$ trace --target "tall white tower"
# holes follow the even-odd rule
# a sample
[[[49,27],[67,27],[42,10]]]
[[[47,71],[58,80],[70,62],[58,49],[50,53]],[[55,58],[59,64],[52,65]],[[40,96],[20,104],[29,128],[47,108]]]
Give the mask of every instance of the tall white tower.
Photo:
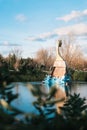
[[[66,66],[65,62],[62,57],[61,57],[59,53],[59,49],[61,46],[62,42],[59,40],[58,42],[57,40],[56,47],[56,59],[53,66],[54,68],[53,73],[52,71],[52,76],[58,77],[62,77],[66,72]]]

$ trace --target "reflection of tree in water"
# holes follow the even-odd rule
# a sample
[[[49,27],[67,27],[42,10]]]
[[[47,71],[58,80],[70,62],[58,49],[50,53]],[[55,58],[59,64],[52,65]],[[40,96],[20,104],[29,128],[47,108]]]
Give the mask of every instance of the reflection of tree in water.
[[[57,110],[55,106],[55,103],[61,103],[59,102],[63,100],[63,98],[60,98],[59,94],[60,92],[55,86],[50,89],[49,93],[45,92],[46,89],[45,89],[43,85],[40,87],[36,87],[30,84],[28,87],[30,87],[29,89],[31,90],[32,94],[36,97],[36,101],[33,102],[33,104],[38,111],[39,111],[39,115],[38,115],[31,113],[26,113],[28,114],[22,113],[27,123],[26,125],[25,122],[18,121],[13,118],[13,115],[18,114],[20,114],[20,111],[16,111],[16,110],[12,108],[13,109],[11,110],[16,112],[11,115],[11,118],[9,114],[8,118],[5,114],[5,112],[2,116],[1,112],[2,112],[0,107],[0,118],[3,120],[0,120],[0,123],[5,124],[3,126],[4,130],[7,130],[8,127],[7,126],[9,123],[9,130],[12,129],[12,130],[16,129],[23,130],[27,129],[34,130],[53,130],[53,129],[58,130],[72,129],[73,130],[81,130],[83,127],[83,130],[86,130],[87,126],[87,114],[85,110],[87,110],[87,106],[85,103],[85,99],[80,98],[80,94],[76,95],[78,94],[70,95],[68,98],[65,102],[64,106],[60,108],[62,113],[60,114],[57,113]],[[0,129],[2,129],[1,126],[1,124],[0,125]],[[10,88],[9,88],[8,91],[12,89]],[[58,97],[55,99],[56,95]]]
[[[55,95],[58,90],[57,90],[56,86],[55,86],[51,88],[50,89],[49,94],[47,91],[46,87],[42,85],[40,88],[35,88],[35,87],[31,89],[32,94],[37,97],[37,99],[34,103],[33,101],[33,105],[34,105],[37,110],[38,108],[38,112],[39,111],[41,115],[45,115],[45,113],[48,113],[53,114],[50,112],[54,112],[53,113],[57,111],[56,106],[55,108],[55,103],[63,101],[63,100],[66,98],[62,96],[60,97],[56,97]]]

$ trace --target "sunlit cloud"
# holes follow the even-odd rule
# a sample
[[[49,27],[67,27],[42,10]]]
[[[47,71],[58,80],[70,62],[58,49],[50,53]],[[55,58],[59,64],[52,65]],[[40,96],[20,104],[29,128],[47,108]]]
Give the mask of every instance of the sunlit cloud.
[[[51,32],[46,33],[38,35],[39,36],[34,36],[26,38],[26,40],[31,41],[44,41],[54,38],[59,37],[57,36],[67,35],[71,33],[73,33],[75,35],[79,36],[83,36],[87,35],[87,24],[81,23],[77,24],[75,24],[71,26],[69,26],[58,28],[54,30]]]
[[[20,22],[24,22],[28,19],[27,18],[24,14],[19,14],[15,16],[15,19]]]
[[[55,30],[54,32],[59,35],[66,35],[70,33],[72,33],[79,36],[83,35],[87,35],[87,24],[81,23],[77,24],[71,26],[68,26],[56,29]]]
[[[69,14],[66,15],[62,17],[58,17],[55,19],[60,20],[67,22],[73,20],[79,19],[80,17],[80,19],[85,17],[86,15],[87,17],[87,9],[86,9],[82,11],[73,11]]]
[[[44,33],[34,37],[34,36],[26,38],[25,40],[34,41],[44,41],[48,40],[57,36],[57,35],[53,33],[47,32],[48,33]]]

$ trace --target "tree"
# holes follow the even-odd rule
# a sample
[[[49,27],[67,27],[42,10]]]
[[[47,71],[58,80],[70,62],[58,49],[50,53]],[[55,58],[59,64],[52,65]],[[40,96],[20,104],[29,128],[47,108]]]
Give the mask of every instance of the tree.
[[[17,48],[13,48],[15,49],[11,50],[11,55],[15,55],[16,59],[17,60],[21,59],[22,52],[23,51]]]
[[[53,64],[55,59],[55,55],[53,50],[54,48],[45,49],[41,48],[43,49],[38,50],[36,54],[35,61],[36,59],[37,63],[39,63],[47,67],[51,67]]]
[[[77,45],[75,36],[73,35],[68,35],[66,36],[60,39],[62,39],[62,47],[60,49],[60,53],[63,58],[66,62],[69,68],[80,69],[82,69],[84,66],[84,56],[81,50],[81,47],[78,45]]]
[[[15,71],[16,69],[17,71],[20,66],[20,62],[21,56],[22,51],[18,49],[14,48],[16,49],[12,50],[8,57],[9,67],[9,68],[13,69],[14,67]]]

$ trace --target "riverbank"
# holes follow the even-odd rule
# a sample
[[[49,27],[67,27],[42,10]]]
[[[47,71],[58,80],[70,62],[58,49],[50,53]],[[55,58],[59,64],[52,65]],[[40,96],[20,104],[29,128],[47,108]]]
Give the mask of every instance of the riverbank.
[[[12,82],[24,82],[39,81],[43,81],[43,80],[48,73],[46,72],[48,71],[43,71],[43,69],[39,69],[36,68],[32,69],[28,69],[26,70],[25,68],[25,71],[20,70],[18,71],[14,70],[10,71],[7,69],[8,70],[3,69],[1,70],[0,77],[0,86],[4,86],[1,84],[5,83],[8,84]],[[76,82],[80,81],[81,82],[87,82],[87,72],[78,71],[75,71],[71,72],[71,75],[72,81]]]
[[[8,79],[12,82],[20,82],[21,80],[21,82],[36,81],[42,81],[45,77],[47,73],[42,71],[43,70],[37,70],[33,71],[29,71],[26,73],[22,73],[20,70],[19,72],[15,71],[9,73],[9,75]],[[71,73],[72,80],[75,82],[80,82],[78,81],[83,82],[87,82],[87,72],[85,72],[75,71],[72,75]]]

